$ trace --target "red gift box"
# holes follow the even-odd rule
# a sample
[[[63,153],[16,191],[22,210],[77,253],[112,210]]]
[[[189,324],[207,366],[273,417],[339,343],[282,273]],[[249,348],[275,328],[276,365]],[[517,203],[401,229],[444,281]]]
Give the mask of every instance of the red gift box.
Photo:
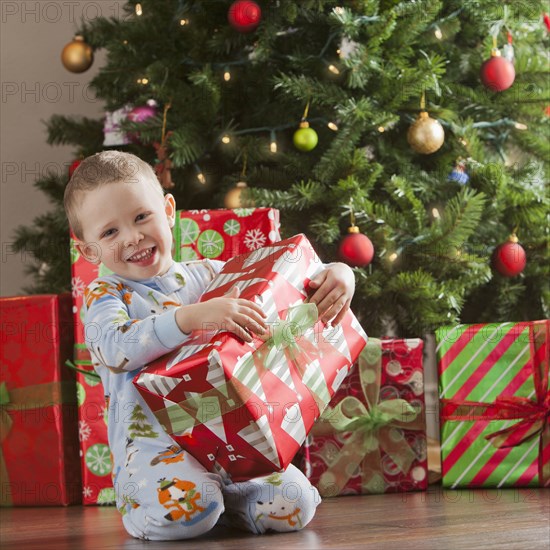
[[[175,244],[174,256],[180,261],[186,261],[205,258],[226,261],[237,255],[269,245],[280,240],[279,227],[279,212],[275,208],[252,208],[179,211],[173,231]]]
[[[72,355],[73,331],[70,294],[60,296],[45,295],[5,298],[0,299],[0,336],[2,345],[1,358],[0,413],[1,443],[0,457],[1,489],[0,505],[26,506],[67,505],[82,502],[77,427],[76,392],[74,374],[63,364]]]
[[[396,492],[426,489],[428,481],[422,362],[423,342],[419,339],[400,340],[388,339],[381,340],[369,339],[368,345],[362,352],[356,365],[314,427],[301,453],[301,468],[323,496]]]
[[[327,326],[317,319],[316,305],[306,303],[308,283],[325,268],[304,235],[298,236],[230,260],[201,297],[201,302],[224,295],[234,286],[239,286],[242,298],[258,301],[267,316],[271,336],[248,343],[227,332],[198,332],[177,351],[154,362],[135,377],[134,383],[166,431],[209,470],[221,472],[237,481],[282,470],[291,462],[314,422],[328,403],[366,343],[366,336],[352,313],[348,312],[338,327]]]
[[[79,430],[82,462],[83,504],[114,504],[115,499],[111,478],[111,464],[106,424],[104,419],[105,399],[101,381],[94,376],[90,355],[85,346],[83,316],[83,294],[86,287],[96,278],[111,273],[103,264],[95,265],[86,261],[71,242],[73,308],[75,319],[75,341],[74,362],[78,368],[91,371],[91,375],[77,374],[79,397]],[[181,262],[206,257],[222,261],[280,239],[279,230],[279,211],[272,208],[233,209],[178,211],[174,228],[174,259]]]

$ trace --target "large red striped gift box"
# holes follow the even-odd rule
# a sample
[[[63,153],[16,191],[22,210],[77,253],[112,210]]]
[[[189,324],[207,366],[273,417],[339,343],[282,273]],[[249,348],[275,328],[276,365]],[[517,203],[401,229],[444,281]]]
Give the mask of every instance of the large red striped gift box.
[[[85,288],[97,277],[111,274],[103,264],[93,265],[80,256],[71,239],[73,311],[75,322],[75,339],[74,362],[81,371],[91,371],[77,373],[78,386],[80,450],[82,463],[83,501],[84,505],[103,504],[114,504],[115,497],[111,479],[112,464],[108,444],[104,394],[101,382],[94,374],[90,355],[84,342],[83,307],[83,296]],[[251,251],[279,240],[279,211],[272,208],[243,208],[230,210],[226,209],[179,211],[173,231],[174,243],[174,260],[183,261],[207,258],[224,261],[236,255]]]
[[[227,294],[235,285],[241,290],[241,298],[257,301],[266,314],[269,333],[264,339],[256,336],[250,344],[223,330],[198,331],[178,350],[150,364],[135,377],[134,383],[157,418],[172,438],[211,471],[216,471],[236,481],[281,471],[292,461],[312,426],[344,379],[366,343],[366,335],[352,312],[348,311],[338,326],[333,327],[318,320],[316,305],[307,302],[309,281],[325,268],[303,234],[229,260],[201,297],[201,302]]]
[[[530,322],[464,325],[440,329],[436,332],[439,369],[442,468],[443,484],[447,487],[550,487],[550,441],[549,340],[550,320]]]
[[[424,398],[423,343],[421,339],[370,339],[361,354],[355,366],[313,428],[302,450],[299,465],[323,497],[343,495],[389,493],[427,489],[428,477]]]

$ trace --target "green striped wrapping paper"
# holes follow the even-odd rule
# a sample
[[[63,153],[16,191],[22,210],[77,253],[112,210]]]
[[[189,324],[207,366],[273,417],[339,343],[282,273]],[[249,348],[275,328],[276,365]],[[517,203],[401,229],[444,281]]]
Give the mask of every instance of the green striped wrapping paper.
[[[550,396],[548,375],[549,355],[549,320],[532,322],[465,325],[440,329],[436,332],[440,398],[442,474],[444,487],[523,487],[550,486]]]

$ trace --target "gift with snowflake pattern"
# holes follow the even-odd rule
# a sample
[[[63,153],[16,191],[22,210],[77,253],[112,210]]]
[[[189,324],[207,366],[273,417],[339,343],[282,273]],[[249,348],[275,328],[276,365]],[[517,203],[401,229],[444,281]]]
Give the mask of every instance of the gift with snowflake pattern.
[[[94,374],[90,355],[84,342],[83,305],[84,290],[95,278],[112,273],[102,264],[95,265],[86,261],[79,253],[71,239],[73,311],[75,322],[75,338],[74,363],[78,369],[91,371],[90,375],[77,372],[79,407],[79,428],[82,468],[83,490],[83,503],[87,505],[98,504],[114,504],[115,499],[111,478],[111,463],[108,442],[105,410],[106,402],[101,382]],[[176,222],[173,232],[174,240],[174,260],[185,261],[206,257],[219,260],[224,260],[279,240],[279,211],[271,208],[248,208],[250,209],[177,211]]]
[[[1,434],[0,465],[1,491],[0,506],[50,506],[81,503],[81,484],[78,442],[75,376],[63,363],[72,355],[73,325],[70,294],[59,295],[39,295],[4,298],[0,299],[1,378],[0,389],[0,430]]]
[[[441,328],[436,332],[439,375],[440,401],[442,477],[443,485],[450,488],[467,487],[550,487],[550,382],[549,378],[550,334],[550,320],[528,322],[463,325]]]
[[[239,254],[269,245],[280,240],[279,229],[279,211],[271,208],[240,208],[232,209],[179,211],[176,217],[176,223],[173,231],[175,243],[175,256],[184,261],[207,258],[225,261]]]
[[[312,426],[347,375],[351,366],[366,343],[366,335],[352,312],[348,311],[338,326],[327,325],[317,318],[317,306],[307,302],[309,281],[326,269],[304,234],[294,237],[234,258],[228,262],[202,295],[201,301],[223,296],[236,286],[242,298],[256,301],[266,314],[269,334],[263,338],[256,336],[252,342],[245,342],[237,336],[222,330],[196,331],[181,348],[151,363],[135,377],[134,384],[163,427],[181,447],[187,450],[209,470],[219,472],[237,481],[282,470],[291,462]]]
[[[428,480],[424,397],[423,344],[421,339],[370,339],[350,375],[342,385],[308,437],[300,453],[299,466],[324,497],[344,495],[388,493],[426,489]]]

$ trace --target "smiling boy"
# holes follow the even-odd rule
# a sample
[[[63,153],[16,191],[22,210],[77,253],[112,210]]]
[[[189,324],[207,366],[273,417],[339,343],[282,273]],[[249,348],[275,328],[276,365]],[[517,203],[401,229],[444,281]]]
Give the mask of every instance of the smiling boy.
[[[256,303],[240,298],[236,287],[226,296],[199,303],[198,299],[224,263],[210,260],[180,263],[172,260],[172,228],[175,222],[176,206],[172,194],[165,195],[151,167],[135,155],[108,150],[87,158],[76,169],[65,191],[65,209],[80,253],[91,263],[102,263],[114,273],[94,280],[85,291],[85,336],[95,369],[101,377],[108,404],[108,437],[113,459],[113,477],[117,506],[122,515],[125,528],[134,537],[153,540],[185,539],[205,533],[220,521],[259,534],[268,530],[297,531],[310,522],[320,501],[317,491],[300,471],[291,465],[283,472],[235,484],[207,470],[192,456],[179,448],[164,431],[133,385],[133,378],[146,364],[183,344],[192,331],[213,323],[250,342],[253,334],[263,335],[267,329],[264,313]],[[318,305],[320,319],[337,323],[348,310],[354,288],[353,272],[342,264],[331,264],[310,283],[315,293],[310,300]],[[270,522],[258,510],[275,499],[291,515],[293,522]]]

